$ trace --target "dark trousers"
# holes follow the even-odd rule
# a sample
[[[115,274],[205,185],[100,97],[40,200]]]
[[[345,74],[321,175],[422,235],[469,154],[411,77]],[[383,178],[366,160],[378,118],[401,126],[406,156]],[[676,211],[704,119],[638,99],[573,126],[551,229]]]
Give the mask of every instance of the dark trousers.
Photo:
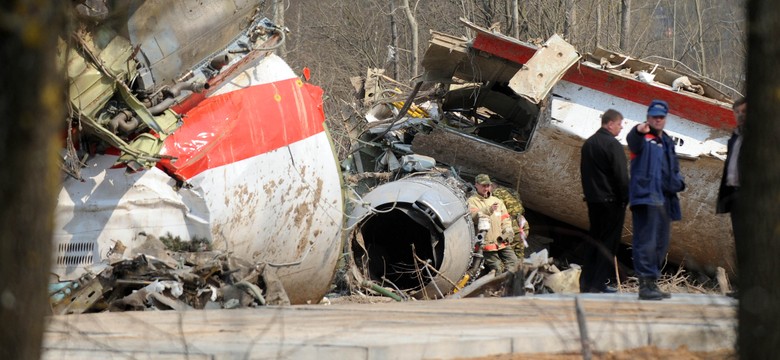
[[[660,276],[660,268],[664,261],[669,246],[670,238],[670,226],[671,220],[665,206],[641,205],[631,206],[632,213],[633,229],[632,250],[634,269],[637,276],[641,278],[658,279]]]
[[[508,246],[504,248],[496,251],[483,251],[484,261],[485,265],[488,270],[495,270],[497,275],[505,271],[510,271],[514,272],[517,271],[518,263],[518,259],[515,253],[511,247]]]
[[[580,288],[582,292],[602,291],[606,286],[607,281],[614,272],[614,257],[620,242],[625,216],[625,206],[616,202],[587,202],[590,225],[590,238],[586,247],[586,252],[580,280]]]

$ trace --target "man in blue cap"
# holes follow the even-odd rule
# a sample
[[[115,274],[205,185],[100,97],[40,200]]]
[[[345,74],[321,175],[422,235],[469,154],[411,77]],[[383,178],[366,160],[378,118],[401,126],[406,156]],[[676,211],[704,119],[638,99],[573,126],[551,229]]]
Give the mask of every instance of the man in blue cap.
[[[628,134],[626,139],[630,150],[631,164],[630,168],[629,201],[632,212],[633,231],[632,248],[634,269],[639,281],[639,300],[658,300],[671,297],[669,293],[660,291],[656,282],[660,276],[660,268],[665,258],[669,246],[671,221],[676,221],[682,218],[680,204],[677,193],[685,189],[685,184],[680,171],[673,140],[664,131],[669,104],[661,100],[653,100],[649,106],[645,122],[634,127]]]

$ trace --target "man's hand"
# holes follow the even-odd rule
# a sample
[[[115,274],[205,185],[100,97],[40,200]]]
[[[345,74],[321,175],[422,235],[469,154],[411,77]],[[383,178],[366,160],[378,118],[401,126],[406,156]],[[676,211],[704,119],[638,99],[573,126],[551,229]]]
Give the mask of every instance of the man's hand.
[[[649,133],[650,129],[650,127],[648,123],[642,123],[637,126],[637,131],[643,134],[645,134]]]
[[[506,228],[502,230],[501,238],[502,238],[504,242],[509,243],[513,240],[515,235],[513,230],[510,228]]]

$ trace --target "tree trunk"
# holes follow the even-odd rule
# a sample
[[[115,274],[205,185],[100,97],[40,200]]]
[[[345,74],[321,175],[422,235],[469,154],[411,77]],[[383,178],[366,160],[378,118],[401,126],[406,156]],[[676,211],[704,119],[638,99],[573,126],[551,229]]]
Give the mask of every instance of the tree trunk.
[[[574,43],[574,28],[576,21],[576,12],[574,4],[574,0],[564,0],[565,11],[564,32],[564,38],[570,43]]]
[[[776,71],[777,60],[780,56],[780,43],[777,38],[780,28],[780,9],[773,0],[749,0],[748,5],[748,52],[747,76],[749,102],[744,143],[740,152],[740,182],[742,186],[737,204],[735,235],[739,273],[739,305],[738,347],[741,359],[755,359],[771,357],[776,352],[780,343],[780,298],[780,263],[776,258],[780,252],[780,201],[780,165],[777,161],[777,140],[780,136],[780,122],[776,120],[780,109],[780,104],[777,100],[777,90],[780,86],[780,72]]]
[[[627,51],[628,47],[628,43],[630,28],[630,18],[631,4],[631,0],[622,0],[621,15],[621,22],[620,41],[619,45],[622,51]]]
[[[706,77],[707,72],[705,48],[703,30],[703,11],[700,0],[696,0],[695,3],[698,25],[698,38],[700,53],[699,63],[700,67],[700,74]]]
[[[512,31],[512,36],[518,40],[520,36],[519,21],[519,13],[518,0],[511,0],[511,10],[512,12],[511,17],[512,25],[511,23]]]
[[[602,30],[602,15],[601,4],[599,0],[594,0],[594,5],[592,5],[596,7],[596,26],[595,43],[595,47],[597,48],[601,47],[600,37]]]
[[[395,0],[390,0],[390,14],[391,36],[392,58],[390,59],[392,67],[392,76],[394,79],[398,79],[398,35],[396,19],[395,12],[397,10],[395,4]]]
[[[672,34],[672,44],[671,59],[676,60],[676,39],[677,17],[677,11],[676,0],[673,0],[672,7],[673,5],[673,11]],[[672,67],[675,68],[677,67],[677,61],[672,62]]]
[[[413,12],[409,4],[409,0],[403,0],[404,11],[409,22],[412,42],[410,51],[411,57],[412,78],[417,77],[419,68],[418,61],[418,49],[419,45],[418,24]]]
[[[57,38],[63,28],[64,2],[18,0],[3,2],[0,8],[5,20],[0,30],[0,41],[3,45],[0,49],[0,83],[5,87],[0,100],[0,208],[0,306],[0,359],[40,359],[45,314],[51,313],[46,296],[50,270],[53,212],[56,197],[55,190],[60,179],[57,163],[57,153],[61,146],[56,129],[64,122],[63,103],[64,84],[55,69]]]
[[[274,11],[273,20],[274,24],[281,27],[284,27],[285,23],[284,17],[285,13],[285,0],[274,0],[273,7],[273,13]],[[278,54],[283,58],[285,58],[287,54],[286,49],[286,44],[283,43],[278,49]]]

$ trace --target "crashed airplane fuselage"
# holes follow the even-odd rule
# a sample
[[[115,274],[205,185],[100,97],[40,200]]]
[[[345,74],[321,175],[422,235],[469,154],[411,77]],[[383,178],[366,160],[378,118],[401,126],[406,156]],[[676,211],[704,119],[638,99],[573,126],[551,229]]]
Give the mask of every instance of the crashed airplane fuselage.
[[[321,89],[303,81],[272,51],[283,39],[285,30],[257,16],[256,3],[223,0],[198,3],[183,1],[131,1],[100,13],[80,5],[75,9],[89,20],[73,35],[75,45],[62,47],[61,60],[67,70],[72,118],[63,157],[68,177],[63,180],[56,209],[54,274],[61,280],[74,280],[86,272],[96,273],[107,266],[107,256],[119,249],[129,258],[148,236],[207,240],[212,249],[230,253],[277,272],[292,303],[318,302],[329,288],[341,250],[343,214],[340,172],[324,122]]]
[[[596,52],[559,74],[548,65],[568,56],[565,51],[549,51],[550,43],[538,47],[471,25],[478,35],[471,40],[435,33],[424,59],[425,81],[443,84],[446,91],[439,101],[443,114],[429,131],[416,133],[411,147],[415,153],[430,156],[467,174],[489,173],[508,186],[518,190],[526,207],[584,229],[588,229],[588,219],[581,188],[579,169],[580,148],[584,140],[600,128],[600,114],[612,107],[624,115],[624,129],[617,139],[625,146],[625,134],[636,124],[644,122],[647,104],[653,99],[663,99],[670,104],[670,112],[665,130],[675,139],[682,170],[688,186],[682,195],[683,220],[673,224],[669,257],[672,261],[710,270],[717,266],[724,267],[732,276],[736,273],[734,244],[729,217],[714,214],[715,204],[729,130],[734,126],[729,99],[705,84],[694,80],[694,89],[706,96],[673,89],[670,85],[683,74],[602,50]],[[538,82],[517,82],[518,75],[525,71],[538,76]],[[630,244],[630,215],[622,239]],[[649,73],[656,81],[640,81],[637,77],[647,78]],[[540,97],[542,87],[551,93],[546,97]],[[549,81],[561,77],[560,81]]]

